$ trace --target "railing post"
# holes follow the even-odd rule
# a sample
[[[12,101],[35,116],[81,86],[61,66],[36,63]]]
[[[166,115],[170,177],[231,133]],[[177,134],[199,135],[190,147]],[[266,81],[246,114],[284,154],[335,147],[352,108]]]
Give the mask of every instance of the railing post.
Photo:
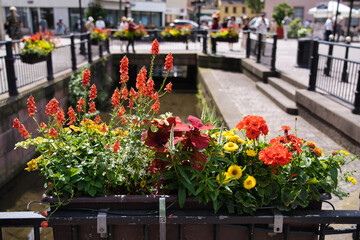
[[[350,43],[350,38],[349,40],[347,37],[346,42],[345,58],[343,66],[343,70],[342,74],[341,81],[342,82],[348,83],[348,75],[347,71],[348,67],[348,55]]]
[[[71,52],[71,56],[72,66],[72,70],[75,72],[77,68],[76,54],[75,41],[75,37],[72,33],[70,37],[71,43],[71,48],[70,46]]]
[[[360,71],[359,69],[358,74],[357,86],[356,88],[355,95],[354,108],[352,112],[352,113],[356,114],[360,114]]]
[[[110,49],[109,38],[107,38],[105,42],[105,46],[108,53],[110,54]]]
[[[251,45],[251,40],[250,33],[252,32],[248,31],[247,37],[246,48],[246,58],[249,58],[250,57]]]
[[[103,56],[103,43],[101,42],[97,43],[99,44],[99,57],[102,58]]]
[[[188,49],[188,36],[185,36],[186,48],[187,51]],[[196,40],[195,39],[195,41],[196,41]]]
[[[85,44],[83,43],[84,35],[85,34],[80,33],[80,53],[81,55],[85,55],[86,53]]]
[[[47,63],[47,77],[48,81],[50,81],[54,79],[53,69],[52,58],[52,54],[51,51],[48,55],[46,63]]]
[[[311,62],[309,79],[309,83],[308,90],[313,91],[315,91],[316,87],[316,83],[318,64],[318,54],[319,42],[316,40],[314,40],[313,45],[313,50],[311,58]]]
[[[277,39],[278,35],[276,33],[273,37],[273,44],[272,48],[271,61],[271,71],[275,71],[276,70],[275,65],[276,61],[276,57],[277,43]]]
[[[10,96],[17,96],[18,94],[16,83],[16,78],[17,80],[15,73],[14,60],[15,60],[13,55],[12,48],[12,43],[11,41],[7,41],[6,44],[6,53],[5,60],[7,77],[8,87],[8,91]]]
[[[206,54],[207,54],[207,36],[208,32],[206,31],[204,31],[203,34],[203,53]]]
[[[89,32],[87,35],[87,39],[88,43],[87,41],[88,53],[88,61],[91,65],[92,61],[93,63],[92,59],[92,55],[91,40],[91,36],[90,38],[91,34]]]
[[[331,66],[332,59],[333,49],[334,36],[332,35],[330,35],[329,38],[330,42],[329,46],[328,55],[326,66],[324,69],[324,73],[326,76],[330,76]]]
[[[258,46],[257,50],[257,54],[256,63],[260,63],[261,57],[262,41],[262,34],[260,33],[258,33],[258,42],[257,46]]]

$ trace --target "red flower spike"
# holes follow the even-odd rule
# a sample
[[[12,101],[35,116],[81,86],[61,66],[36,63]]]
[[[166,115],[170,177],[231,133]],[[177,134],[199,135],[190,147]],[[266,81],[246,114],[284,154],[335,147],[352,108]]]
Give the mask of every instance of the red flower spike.
[[[42,223],[41,221],[41,225],[43,228],[47,228],[48,226],[48,222],[47,221],[43,221]]]
[[[16,117],[13,121],[13,126],[12,127],[16,129],[19,129],[21,124],[20,123],[20,122]]]
[[[150,53],[151,54],[159,55],[159,42],[155,39],[152,44],[152,47]]]
[[[95,113],[96,111],[95,102],[90,102],[89,105],[89,109],[88,113]]]
[[[173,66],[173,58],[172,54],[168,54],[165,59],[165,64],[164,69],[169,70],[169,71],[172,70]]]
[[[117,107],[120,103],[120,93],[118,89],[116,89],[113,94],[112,97],[112,105],[114,108]]]
[[[97,115],[94,120],[98,125],[101,121],[101,119],[99,115]]]
[[[65,115],[63,110],[61,109],[56,113],[56,117],[57,121],[60,125],[63,125],[65,120]]]
[[[121,95],[121,99],[127,100],[128,98],[128,91],[126,87],[123,87]]]
[[[32,96],[28,98],[27,104],[29,115],[30,118],[34,116],[36,111],[35,101],[34,100],[34,96],[33,98]]]
[[[83,107],[85,103],[84,99],[82,98],[80,98],[77,103],[78,103],[77,107],[77,111],[80,112],[84,111],[83,110]]]
[[[23,124],[21,124],[19,128],[18,127],[19,133],[22,135],[20,136],[25,138],[25,139],[29,137],[30,137],[30,135]]]
[[[147,85],[146,90],[146,95],[150,97],[153,95],[154,91],[154,85],[155,85],[154,81],[150,78],[150,80],[149,78],[146,84]]]
[[[126,83],[129,79],[128,73],[129,61],[127,57],[125,56],[124,56],[121,61],[120,68],[120,84]]]
[[[117,153],[120,148],[120,142],[119,141],[115,141],[114,146],[113,144],[113,149],[114,153]]]
[[[47,211],[42,211],[42,216],[46,217],[48,215]]]
[[[49,131],[49,136],[51,137],[58,138],[58,134],[56,130],[53,128],[52,127]]]
[[[128,108],[132,109],[134,107],[133,98],[131,98],[130,97],[129,102]]]
[[[144,92],[146,88],[146,73],[144,76],[144,71],[141,70],[140,73],[138,73],[136,80],[136,88],[140,94],[144,95]]]
[[[90,89],[90,93],[89,100],[91,101],[95,99],[96,99],[97,95],[97,89],[95,85],[96,84],[93,84]]]
[[[157,114],[160,108],[160,103],[161,102],[157,101],[151,106],[151,110],[152,108],[156,114]]]
[[[71,125],[76,121],[76,117],[74,109],[71,107],[68,108],[68,112],[69,120],[70,120],[68,124],[66,125]]]
[[[47,129],[47,125],[43,122],[40,124],[40,128],[43,129]]]
[[[104,124],[103,124],[100,130],[102,132],[108,132],[107,129],[106,125]]]
[[[172,83],[168,83],[164,89],[166,91],[169,93],[172,91]]]
[[[282,131],[290,131],[291,129],[291,127],[289,126],[283,125],[285,126],[281,126],[281,130],[280,128],[279,132]]]
[[[136,99],[138,98],[138,96],[136,92],[132,87],[129,93],[129,96]]]
[[[45,113],[49,115],[54,116],[54,114],[58,112],[59,108],[58,103],[59,105],[59,103],[55,98],[53,99],[46,105],[46,109]]]
[[[90,71],[87,69],[85,69],[83,73],[82,84],[82,86],[87,86],[90,82]]]

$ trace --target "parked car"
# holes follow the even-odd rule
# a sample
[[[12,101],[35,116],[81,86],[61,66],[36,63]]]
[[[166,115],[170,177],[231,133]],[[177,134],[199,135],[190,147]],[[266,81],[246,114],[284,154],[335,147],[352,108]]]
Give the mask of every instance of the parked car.
[[[199,29],[199,24],[191,20],[179,19],[175,19],[173,23],[172,24],[176,26],[185,25],[191,25],[193,29]],[[204,30],[204,27],[202,26],[200,26],[200,30]]]

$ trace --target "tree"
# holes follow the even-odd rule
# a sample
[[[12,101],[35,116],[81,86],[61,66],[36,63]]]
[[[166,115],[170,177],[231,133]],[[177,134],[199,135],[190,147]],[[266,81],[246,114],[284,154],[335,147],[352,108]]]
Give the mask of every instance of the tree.
[[[284,2],[279,4],[274,8],[274,11],[272,15],[272,16],[275,20],[276,21],[278,26],[281,27],[282,27],[282,20],[286,17],[284,16],[289,16],[289,17],[294,14],[294,8],[290,5]]]
[[[106,11],[100,4],[95,2],[90,2],[92,3],[89,3],[87,12],[86,13],[86,18],[89,18],[87,17],[91,16],[96,20],[100,17],[98,16],[102,16],[102,17],[105,21],[106,15],[107,17],[107,13]]]
[[[261,11],[264,7],[264,2],[266,1],[262,0],[246,0],[245,2],[246,6],[250,8],[253,12],[258,13],[262,12]]]

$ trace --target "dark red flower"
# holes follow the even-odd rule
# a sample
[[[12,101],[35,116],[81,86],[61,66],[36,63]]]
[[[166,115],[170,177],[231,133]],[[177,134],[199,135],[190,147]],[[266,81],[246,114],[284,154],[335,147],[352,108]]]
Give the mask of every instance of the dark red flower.
[[[35,115],[36,109],[34,98],[34,96],[33,98],[32,96],[28,98],[27,104],[29,115],[29,117],[33,117]]]
[[[30,135],[23,124],[21,124],[19,128],[18,127],[19,132],[23,138],[24,136],[25,140],[26,138],[30,137]]]
[[[95,85],[96,84],[93,84],[90,89],[90,94],[89,99],[90,101],[94,100],[97,96],[97,89]]]
[[[172,54],[168,54],[165,59],[165,64],[164,69],[168,70],[172,70],[173,66],[173,58]]]
[[[152,47],[150,53],[152,54],[159,55],[159,42],[155,39],[152,44]]]
[[[85,86],[89,84],[90,82],[90,71],[87,69],[85,69],[83,73],[82,84],[82,86]]]
[[[49,136],[56,138],[58,138],[58,134],[56,130],[53,128],[52,127],[49,131]]]
[[[119,141],[115,141],[114,146],[113,144],[113,149],[114,153],[117,153],[120,148],[120,142]]]
[[[95,102],[90,102],[89,105],[89,111],[87,112],[91,113],[95,113],[96,111]]]
[[[16,129],[19,129],[20,127],[20,123],[19,119],[15,118],[13,121],[13,126],[12,127]]]
[[[112,96],[112,105],[114,108],[118,106],[120,103],[120,93],[118,89],[115,89],[115,90]]]
[[[43,221],[42,223],[41,221],[41,226],[44,228],[48,227],[48,222],[47,221]]]

